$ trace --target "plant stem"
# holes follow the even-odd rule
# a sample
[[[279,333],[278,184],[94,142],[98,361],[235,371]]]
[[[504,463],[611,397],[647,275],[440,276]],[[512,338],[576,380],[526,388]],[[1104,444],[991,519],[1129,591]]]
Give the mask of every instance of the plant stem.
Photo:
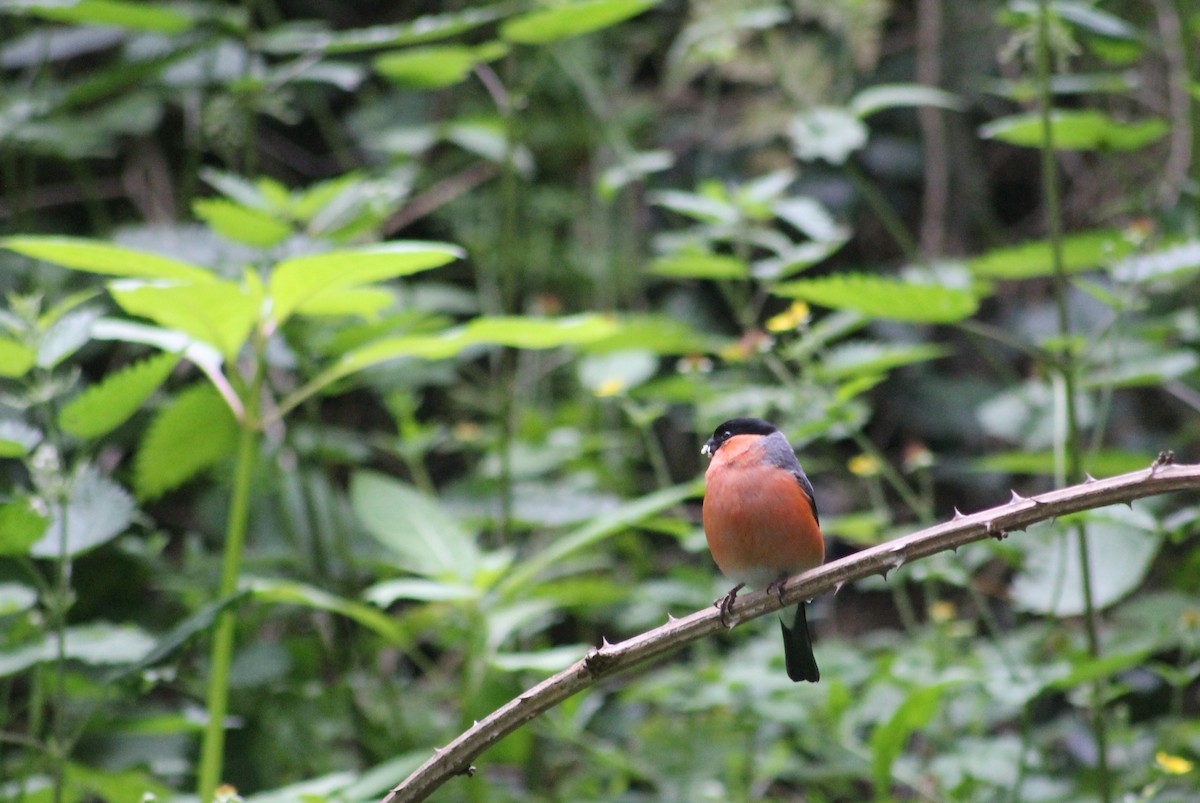
[[[1072,484],[1081,480],[1081,443],[1076,406],[1075,369],[1067,296],[1069,287],[1063,258],[1061,205],[1056,174],[1056,157],[1054,149],[1050,81],[1049,0],[1039,0],[1038,31],[1036,50],[1036,65],[1042,135],[1041,158],[1043,192],[1054,273],[1054,293],[1062,348],[1058,362],[1064,386],[1066,427],[1067,482]],[[1099,779],[1099,798],[1106,803],[1111,802],[1111,785],[1107,757],[1107,730],[1103,706],[1105,681],[1099,677],[1092,682],[1090,705],[1093,732],[1097,748],[1097,768]],[[1087,532],[1083,524],[1078,522],[1075,526],[1075,538],[1081,565],[1081,581],[1085,607],[1086,632],[1089,652],[1094,659],[1100,656],[1097,614],[1093,603]]]
[[[237,588],[249,515],[250,499],[257,457],[259,413],[264,361],[260,352],[256,357],[255,375],[245,399],[246,414],[240,420],[240,432],[231,501],[227,522],[226,537],[218,599],[224,599],[234,594]],[[226,608],[217,620],[211,654],[207,701],[208,720],[204,731],[198,777],[198,792],[201,803],[211,801],[221,778],[224,748],[224,723],[228,706],[229,672],[234,648],[235,612]]]

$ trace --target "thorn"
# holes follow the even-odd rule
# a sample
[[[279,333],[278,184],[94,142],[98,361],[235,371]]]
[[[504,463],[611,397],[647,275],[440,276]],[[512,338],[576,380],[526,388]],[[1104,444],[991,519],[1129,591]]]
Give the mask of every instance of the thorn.
[[[607,640],[606,636],[602,636],[602,642],[601,649],[607,648],[612,646],[610,642]]]
[[[1095,477],[1088,472],[1085,472],[1085,484],[1093,483],[1097,481]]]
[[[957,507],[956,507],[953,508],[954,514],[951,520],[958,520],[966,517]]]
[[[840,581],[835,583],[833,592],[835,596],[840,592],[844,585],[844,581]]]
[[[1028,500],[1027,498],[1021,495],[1013,489],[1011,492],[1011,498],[1009,502],[1010,505],[1014,505]]]
[[[676,617],[674,617],[669,611],[667,614],[667,623],[671,623],[676,621]]]
[[[439,755],[444,752],[444,748],[438,747],[434,747],[433,752],[435,756]]]

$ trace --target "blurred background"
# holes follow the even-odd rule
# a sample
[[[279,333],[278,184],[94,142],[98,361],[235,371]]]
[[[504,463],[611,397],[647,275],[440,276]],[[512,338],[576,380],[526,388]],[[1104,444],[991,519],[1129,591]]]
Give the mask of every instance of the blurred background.
[[[1146,468],[1162,449],[1194,462],[1200,433],[1200,12],[1191,1],[571,0],[544,3],[18,1],[0,6],[0,424],[0,795],[12,800],[130,800],[193,794],[213,694],[229,696],[222,770],[223,794],[257,800],[375,800],[465,727],[606,639],[615,642],[706,606],[726,590],[699,528],[701,443],[726,417],[765,416],[787,433],[815,487],[831,559],[950,518],[1079,480]],[[435,794],[435,800],[1199,800],[1200,554],[1196,499],[1180,494],[1087,513],[906,566],[810,605],[821,683],[792,685],[770,616],[598,685],[509,736]],[[210,652],[227,622],[233,652]]]

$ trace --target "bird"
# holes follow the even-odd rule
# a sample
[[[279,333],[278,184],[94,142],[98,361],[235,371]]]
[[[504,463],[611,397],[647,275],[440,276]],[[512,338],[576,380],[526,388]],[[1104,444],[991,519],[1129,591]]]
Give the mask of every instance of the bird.
[[[739,591],[748,585],[775,591],[782,599],[782,586],[789,576],[823,564],[825,552],[813,487],[784,434],[772,424],[760,418],[733,418],[718,425],[700,452],[711,459],[706,471],[702,518],[708,547],[721,573],[738,584],[716,601],[723,623],[732,609]],[[790,627],[780,618],[787,674],[792,681],[818,682],[820,674],[813,652],[803,601],[798,604]]]

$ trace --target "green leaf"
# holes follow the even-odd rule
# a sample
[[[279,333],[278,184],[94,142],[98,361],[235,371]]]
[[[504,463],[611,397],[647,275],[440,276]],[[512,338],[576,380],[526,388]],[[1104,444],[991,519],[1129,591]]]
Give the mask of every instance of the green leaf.
[[[243,601],[250,593],[245,590],[241,590],[229,596],[202,606],[157,639],[153,648],[135,662],[108,677],[110,682],[163,661],[193,637],[207,630],[214,625],[219,615],[227,609]]]
[[[908,283],[894,279],[863,274],[841,274],[821,278],[803,279],[777,285],[771,290],[776,295],[799,298],[822,306],[856,311],[870,317],[912,322],[949,323],[961,320],[973,314],[978,306],[978,299],[970,292],[937,285]]]
[[[135,506],[127,491],[111,479],[102,475],[92,467],[83,465],[74,473],[69,486],[66,510],[53,508],[51,523],[41,539],[31,547],[31,554],[38,558],[62,558],[64,545],[67,556],[74,557],[108,542],[126,530],[132,522]],[[64,518],[66,530],[65,545],[63,541]]]
[[[507,346],[515,348],[542,349],[592,343],[610,336],[619,329],[614,319],[598,315],[580,315],[568,317],[547,319],[506,316],[475,319],[466,325],[432,335],[414,335],[386,339],[347,353],[331,371],[331,377],[322,378],[322,382],[346,376],[374,365],[404,357],[434,360],[451,358],[474,346]]]
[[[428,577],[469,583],[479,563],[480,555],[473,536],[435,500],[411,486],[374,472],[360,471],[352,476],[350,486],[351,507],[368,532],[382,545],[391,550],[399,559],[398,568]]]
[[[37,356],[36,351],[16,340],[5,337],[0,337],[0,377],[15,378],[25,375],[35,363]]]
[[[20,4],[20,10],[30,15],[57,22],[75,25],[89,25],[115,27],[138,31],[171,34],[181,33],[192,27],[193,21],[189,16],[169,7],[145,2],[128,2],[124,0],[76,0],[65,2],[46,1]]]
[[[108,433],[126,421],[166,379],[179,361],[179,354],[164,353],[139,361],[105,377],[100,383],[91,386],[63,407],[59,415],[59,424],[65,432],[81,438],[96,438]]]
[[[884,799],[888,797],[892,786],[892,768],[913,733],[926,726],[937,711],[942,693],[954,683],[946,682],[917,689],[909,693],[896,709],[890,718],[876,727],[869,738],[872,776],[877,798]]]
[[[84,308],[70,311],[54,318],[42,336],[38,345],[37,366],[44,368],[52,368],[84,346],[91,339],[93,323],[102,315],[98,308]]]
[[[299,582],[262,578],[251,578],[245,583],[254,599],[275,604],[296,604],[341,615],[369,629],[393,643],[403,643],[408,641],[405,631],[397,620],[374,607],[340,597],[314,587]]]
[[[213,280],[202,283],[162,285],[133,282],[114,282],[109,291],[117,302],[129,314],[147,318],[167,329],[177,330],[214,347],[231,363],[236,357],[258,319],[262,304],[261,287],[252,281],[243,285],[223,280]]]
[[[31,452],[43,439],[43,432],[15,418],[0,418],[0,457],[21,457]]]
[[[0,617],[6,616],[31,610],[38,602],[38,593],[32,588],[17,583],[7,582],[0,582]],[[0,543],[4,543],[5,531],[0,524]],[[3,552],[4,548],[0,547],[0,554],[8,554]]]
[[[657,0],[584,0],[580,2],[567,2],[512,17],[500,26],[500,35],[508,41],[525,44],[544,44],[589,33],[612,26],[638,15],[657,4]]]
[[[141,629],[130,625],[115,625],[101,622],[66,628],[64,648],[65,659],[96,666],[112,665],[138,661],[153,648],[154,640]],[[58,650],[57,637],[52,634],[46,636],[40,641],[16,649],[0,652],[0,677],[7,677],[39,664],[56,660]]]
[[[36,510],[30,499],[18,497],[0,505],[0,556],[8,557],[28,555],[31,549],[45,534],[49,523],[48,519]]]
[[[1140,149],[1160,139],[1168,133],[1170,125],[1165,119],[1153,118],[1127,123],[1121,122],[1098,110],[1067,110],[1055,109],[1051,117],[1051,130],[1054,148],[1058,150],[1104,150],[1127,151]],[[983,138],[995,139],[1014,145],[1037,148],[1043,145],[1041,116],[1034,112],[1000,118],[981,127],[978,132]]]
[[[837,166],[845,163],[850,154],[864,146],[868,138],[868,130],[864,123],[846,109],[834,107],[814,107],[797,114],[788,128],[796,156],[803,161],[815,161],[819,159]]]
[[[588,355],[579,361],[578,372],[581,385],[594,394],[600,396],[611,396],[623,393],[629,389],[637,386],[654,376],[658,368],[658,358],[654,353],[644,350],[627,350]]]
[[[1046,239],[992,250],[969,261],[968,266],[977,275],[994,279],[1013,280],[1054,275],[1052,244]],[[1074,273],[1097,268],[1120,259],[1132,252],[1134,246],[1120,231],[1107,229],[1073,233],[1062,239],[1062,256],[1064,268],[1067,272]]]
[[[513,570],[497,584],[496,591],[502,596],[525,590],[539,575],[579,552],[591,547],[605,539],[626,531],[640,522],[690,498],[701,495],[703,491],[703,480],[696,480],[659,490],[599,515],[577,528],[552,541],[548,545],[515,564]]]
[[[195,214],[207,223],[219,234],[226,239],[258,248],[270,248],[286,240],[293,233],[290,223],[269,212],[220,198],[205,198],[194,201],[192,207]]]
[[[1162,282],[1166,289],[1170,289],[1169,282],[1180,279],[1189,280],[1193,274],[1200,270],[1200,240],[1192,240],[1175,244],[1154,252],[1132,256],[1112,266],[1113,278],[1121,282],[1149,285]]]
[[[382,581],[371,586],[364,593],[364,598],[370,603],[379,607],[387,607],[399,600],[416,600],[424,602],[453,602],[473,600],[480,598],[481,590],[474,586],[461,583],[422,578],[406,577]]]
[[[1134,591],[1142,582],[1153,560],[1158,554],[1163,538],[1151,516],[1119,506],[1115,506],[1090,513],[1085,519],[1088,561],[1091,572],[1092,603],[1098,611],[1107,608]],[[1081,561],[1074,528],[1059,525],[1046,532],[1027,536],[1022,544],[1026,549],[1022,568],[1013,581],[1011,592],[1015,604],[1024,610],[1061,617],[1079,616],[1085,609],[1081,576]]]
[[[1135,359],[1122,360],[1109,367],[1090,372],[1081,384],[1084,389],[1160,386],[1168,381],[1178,379],[1195,371],[1200,364],[1200,356],[1187,349],[1155,354],[1138,354]]]
[[[682,354],[716,351],[724,344],[724,340],[711,333],[697,331],[683,321],[663,315],[633,315],[620,317],[616,330],[609,335],[579,346],[580,350],[587,353],[603,353],[636,349],[648,351],[661,355]]]
[[[1038,452],[1016,451],[990,454],[969,462],[971,470],[1018,474],[1053,476],[1058,468],[1058,462],[1053,452]],[[1101,478],[1120,474],[1146,467],[1152,462],[1153,454],[1112,449],[1085,455],[1083,468],[1094,476]]]
[[[502,16],[501,6],[471,8],[451,13],[426,15],[406,22],[340,31],[331,31],[324,22],[307,21],[273,26],[261,39],[260,46],[265,52],[279,54],[306,54],[317,51],[334,54],[408,45],[456,36],[495,20]]]
[[[139,499],[153,499],[183,484],[203,470],[216,464],[232,452],[236,442],[238,426],[228,406],[215,389],[206,384],[196,384],[181,392],[157,413],[139,447],[134,464],[135,488]]]
[[[849,102],[847,107],[850,112],[861,119],[887,109],[926,106],[938,107],[957,111],[965,108],[964,102],[956,95],[933,87],[917,84],[891,84],[871,86],[857,93]]]
[[[314,316],[330,316],[334,317],[355,316],[370,320],[376,320],[382,312],[392,306],[396,300],[394,293],[386,288],[378,287],[353,287],[324,291],[301,304],[294,310],[295,314]]]
[[[897,367],[941,358],[953,354],[953,348],[927,344],[891,344],[879,342],[856,341],[837,346],[828,350],[820,366],[820,375],[824,378],[834,380],[885,373]]]
[[[216,280],[210,272],[200,267],[161,255],[117,246],[106,242],[82,238],[18,236],[0,239],[0,246],[27,256],[69,268],[99,274],[131,278],[162,279],[200,283]]]
[[[508,53],[508,45],[496,41],[474,47],[459,45],[446,45],[415,48],[379,55],[373,62],[374,69],[382,76],[400,85],[418,89],[430,89],[446,87],[464,81],[478,63],[497,60]]]
[[[649,267],[651,273],[661,276],[676,278],[689,278],[719,280],[742,279],[749,277],[749,268],[745,261],[734,256],[693,251],[683,251],[673,255],[661,257],[653,261]]]
[[[465,255],[461,248],[444,243],[405,241],[387,243],[361,248],[300,257],[283,261],[274,267],[268,285],[273,317],[280,324],[304,304],[317,303],[323,294],[412,274],[442,266]]]

